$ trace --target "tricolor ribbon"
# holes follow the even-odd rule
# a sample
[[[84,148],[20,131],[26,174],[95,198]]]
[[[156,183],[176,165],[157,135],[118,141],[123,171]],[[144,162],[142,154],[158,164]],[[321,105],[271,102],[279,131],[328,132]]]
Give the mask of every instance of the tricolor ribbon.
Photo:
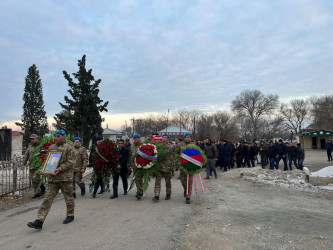
[[[182,158],[200,167],[204,166],[203,165],[203,163],[183,153],[181,155]]]
[[[157,157],[148,155],[144,153],[144,152],[139,149],[137,149],[137,153],[144,158],[148,160],[155,161],[159,160],[158,159]]]

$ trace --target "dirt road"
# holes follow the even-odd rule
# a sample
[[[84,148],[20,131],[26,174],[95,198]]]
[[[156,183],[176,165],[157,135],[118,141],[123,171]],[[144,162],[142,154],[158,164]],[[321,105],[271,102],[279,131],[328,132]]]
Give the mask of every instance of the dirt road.
[[[109,200],[110,194],[102,194],[93,200],[89,194],[83,197],[79,196],[76,200],[75,221],[67,225],[62,224],[65,214],[65,204],[61,194],[57,196],[41,232],[26,227],[27,222],[35,219],[41,200],[8,210],[0,213],[0,249],[115,249],[273,249],[333,249],[333,192],[313,193],[300,190],[289,189],[247,181],[238,175],[223,174],[218,170],[219,178],[204,181],[206,195],[199,189],[199,193],[192,198],[192,204],[188,205],[184,204],[183,192],[180,182],[175,176],[172,180],[173,192],[171,200],[165,202],[163,194],[159,203],[152,203],[154,179],[145,197],[140,202],[135,199],[133,190],[126,196],[120,195],[119,199]],[[164,185],[161,192],[165,192]]]

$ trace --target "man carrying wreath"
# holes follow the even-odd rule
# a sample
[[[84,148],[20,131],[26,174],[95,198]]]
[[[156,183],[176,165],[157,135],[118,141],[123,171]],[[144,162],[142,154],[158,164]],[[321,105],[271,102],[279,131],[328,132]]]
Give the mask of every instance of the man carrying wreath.
[[[186,199],[186,204],[190,204],[190,201],[192,189],[193,179],[191,178],[189,178],[188,187],[188,194],[186,194],[187,188],[187,175],[182,171],[180,171],[180,178],[182,185],[184,189],[184,196]],[[190,133],[186,132],[184,135],[184,140],[178,144],[177,145],[176,154],[177,152],[180,156],[182,148],[192,143]]]
[[[142,144],[141,140],[141,136],[138,134],[134,134],[133,137],[134,142],[132,146],[131,147],[131,160],[132,168],[134,171],[136,170],[134,160],[135,162],[135,157],[138,149]],[[136,197],[139,201],[143,195],[143,177],[136,177],[135,181],[137,189],[137,192]]]
[[[64,224],[68,224],[74,220],[74,210],[73,185],[73,176],[75,160],[75,151],[74,147],[70,144],[66,142],[66,134],[64,130],[59,130],[55,132],[55,139],[56,143],[50,146],[49,152],[62,152],[59,164],[54,173],[49,175],[48,182],[48,187],[45,198],[38,211],[37,219],[33,222],[28,222],[27,226],[33,228],[38,229],[42,229],[43,224],[50,209],[54,199],[60,189],[64,195],[65,200],[67,208],[67,216],[63,223]]]
[[[174,158],[172,144],[169,143],[169,138],[168,134],[163,134],[162,138],[164,142],[162,142],[164,147],[167,152],[166,153],[165,159],[164,161],[160,163],[160,167],[155,179],[155,196],[153,199],[154,202],[158,202],[161,188],[161,180],[163,176],[165,178],[166,188],[166,195],[165,200],[169,200],[171,197],[171,181],[173,166],[173,156]]]

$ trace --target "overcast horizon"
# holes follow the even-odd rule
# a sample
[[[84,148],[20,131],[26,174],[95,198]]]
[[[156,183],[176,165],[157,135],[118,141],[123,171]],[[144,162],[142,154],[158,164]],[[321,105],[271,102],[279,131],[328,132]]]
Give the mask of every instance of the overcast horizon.
[[[266,94],[278,94],[282,101],[313,96],[333,94],[332,82],[333,72],[333,1],[296,0],[284,1],[279,0],[265,1],[179,1],[99,1],[94,3],[90,1],[63,1],[13,1],[5,0],[0,2],[0,50],[1,54],[0,67],[2,94],[0,101],[0,126],[7,125],[14,128],[14,122],[21,119],[23,102],[22,97],[28,68],[33,64],[37,66],[42,80],[45,108],[48,118],[61,111],[59,102],[64,103],[64,96],[68,94],[68,84],[62,73],[63,69],[71,74],[78,71],[77,61],[86,55],[86,68],[91,69],[95,79],[102,79],[100,86],[100,97],[105,101],[109,101],[108,112],[101,115],[107,119],[102,126],[117,129],[134,116],[141,117],[148,113],[161,113],[166,114],[168,109],[175,113],[178,109],[199,109],[209,113],[229,109],[231,101],[245,89],[257,89]]]

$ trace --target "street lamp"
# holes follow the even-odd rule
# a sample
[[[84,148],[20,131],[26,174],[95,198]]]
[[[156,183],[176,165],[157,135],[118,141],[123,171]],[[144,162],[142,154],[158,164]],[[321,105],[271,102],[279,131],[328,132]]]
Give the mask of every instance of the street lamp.
[[[168,124],[168,119],[169,111],[172,109],[168,109],[167,117],[167,121],[166,132],[167,134]]]

